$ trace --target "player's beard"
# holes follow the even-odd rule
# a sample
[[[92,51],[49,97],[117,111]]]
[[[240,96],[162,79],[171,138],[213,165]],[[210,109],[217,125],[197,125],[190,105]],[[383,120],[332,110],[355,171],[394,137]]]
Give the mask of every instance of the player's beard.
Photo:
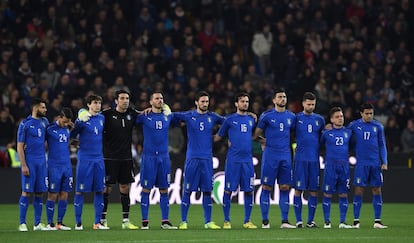
[[[305,109],[305,113],[308,114],[312,114],[314,110],[315,109]]]
[[[281,103],[276,104],[276,106],[280,108],[285,108],[286,106],[286,102],[285,104]]]
[[[208,110],[208,106],[204,107],[199,107],[200,111],[205,112],[209,111]]]
[[[38,110],[36,114],[38,118],[39,117],[46,117],[46,113],[43,113],[39,111]]]
[[[246,113],[248,110],[248,108],[239,108],[239,111],[243,113]]]

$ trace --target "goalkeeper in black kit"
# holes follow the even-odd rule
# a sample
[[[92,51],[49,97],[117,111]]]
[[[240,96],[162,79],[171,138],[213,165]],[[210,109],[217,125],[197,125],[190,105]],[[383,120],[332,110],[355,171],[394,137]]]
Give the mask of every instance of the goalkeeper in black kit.
[[[133,167],[133,163],[131,150],[132,138],[132,133],[136,117],[140,112],[130,107],[130,94],[124,90],[118,90],[115,94],[115,99],[116,107],[107,109],[102,112],[105,118],[105,122],[103,136],[103,147],[106,175],[105,179],[104,200],[104,207],[101,218],[101,224],[107,226],[107,220],[108,198],[112,190],[112,186],[117,183],[119,184],[120,198],[122,206],[122,217],[123,215],[122,229],[137,229],[139,228],[129,221],[130,201],[129,193],[130,191],[130,184],[134,182]]]

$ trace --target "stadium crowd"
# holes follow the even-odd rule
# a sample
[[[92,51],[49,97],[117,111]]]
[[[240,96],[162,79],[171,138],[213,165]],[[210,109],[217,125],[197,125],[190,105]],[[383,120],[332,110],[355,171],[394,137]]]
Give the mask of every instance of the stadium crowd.
[[[342,106],[347,123],[359,117],[358,108],[364,102],[373,104],[376,112],[375,118],[384,124],[389,152],[413,152],[414,144],[414,43],[414,2],[407,0],[319,0],[287,0],[281,1],[249,0],[207,0],[203,1],[179,0],[136,0],[130,1],[108,0],[28,0],[12,1],[2,0],[0,10],[0,145],[2,149],[15,145],[17,125],[30,114],[30,100],[35,97],[48,101],[47,116],[50,121],[54,120],[63,106],[71,107],[75,115],[83,105],[84,98],[91,93],[103,96],[103,108],[114,106],[114,92],[122,88],[131,92],[131,101],[139,111],[149,106],[149,94],[155,91],[162,92],[165,100],[174,111],[192,109],[196,92],[204,90],[211,94],[210,108],[223,116],[233,111],[232,99],[241,89],[251,96],[251,110],[258,115],[272,106],[273,90],[282,86],[288,90],[289,111],[296,112],[301,110],[301,97],[306,90],[316,92],[318,101],[316,111],[327,118],[331,106]],[[175,138],[171,143],[181,147],[182,130],[175,129],[170,135]],[[134,136],[134,143],[139,144],[140,136]],[[171,149],[180,152],[180,147]]]

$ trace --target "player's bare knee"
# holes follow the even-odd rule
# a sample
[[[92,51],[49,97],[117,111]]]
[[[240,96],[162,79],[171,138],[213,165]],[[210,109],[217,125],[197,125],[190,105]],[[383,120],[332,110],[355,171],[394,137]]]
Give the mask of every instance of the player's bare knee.
[[[56,201],[58,193],[57,195],[57,193],[53,193],[49,192],[48,195],[47,199],[51,201]]]
[[[264,190],[271,191],[272,189],[272,187],[267,185],[263,185],[262,188]]]
[[[68,200],[68,192],[60,192],[59,195],[59,200]]]
[[[128,194],[130,189],[130,188],[129,184],[120,184],[119,187],[120,192],[126,194]]]
[[[110,194],[112,191],[112,186],[110,185],[106,185],[104,189],[104,193]]]
[[[364,191],[364,188],[362,187],[357,186],[356,188],[355,186],[355,194],[358,195],[362,195]]]
[[[161,189],[160,187],[159,192],[162,194],[168,193],[168,189]]]
[[[377,195],[381,194],[381,187],[373,187],[372,189],[372,193],[373,195]]]
[[[281,185],[279,185],[279,189],[282,191],[285,191],[290,189],[290,186],[285,184]]]
[[[299,190],[295,190],[295,194],[294,192],[295,196],[301,196],[303,191]]]

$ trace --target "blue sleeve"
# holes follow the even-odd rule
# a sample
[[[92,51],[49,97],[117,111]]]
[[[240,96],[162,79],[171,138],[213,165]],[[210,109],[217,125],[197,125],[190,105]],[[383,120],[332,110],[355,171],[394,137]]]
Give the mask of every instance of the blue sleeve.
[[[296,117],[292,112],[292,125],[290,129],[291,132],[294,132],[296,128]]]
[[[171,126],[175,126],[176,127],[180,125],[181,120],[179,119],[178,118],[176,114],[175,113],[171,113],[171,124],[170,122]]]
[[[263,113],[259,118],[258,125],[257,123],[257,128],[259,128],[263,130],[264,130],[264,129],[266,126],[266,121],[265,116],[266,118],[265,113]]]
[[[385,138],[384,129],[382,125],[380,125],[378,126],[379,130],[379,139],[378,139],[380,154],[381,160],[383,164],[388,164],[387,157],[386,139]]]
[[[217,134],[219,135],[217,136],[224,137],[228,134],[227,133],[229,127],[228,123],[229,125],[229,121],[230,120],[226,119],[220,128]]]
[[[174,118],[180,121],[186,121],[186,114],[189,112],[174,112],[172,113],[174,116]]]
[[[137,116],[135,121],[134,125],[137,125],[143,123],[143,121],[142,120],[145,115],[143,114],[141,114]]]
[[[325,133],[328,131],[324,129],[323,131],[322,129],[322,133],[320,137],[320,145],[323,145],[324,147],[325,141]]]
[[[74,128],[71,132],[70,137],[73,138],[77,138],[77,137],[82,129],[83,124],[82,124],[83,122],[78,119],[75,121]]]
[[[18,142],[20,142],[25,143],[26,139],[26,131],[27,129],[24,122],[21,122],[18,128],[17,141]]]
[[[223,124],[223,122],[224,122],[226,118],[216,113],[213,113],[217,122],[217,124]]]

